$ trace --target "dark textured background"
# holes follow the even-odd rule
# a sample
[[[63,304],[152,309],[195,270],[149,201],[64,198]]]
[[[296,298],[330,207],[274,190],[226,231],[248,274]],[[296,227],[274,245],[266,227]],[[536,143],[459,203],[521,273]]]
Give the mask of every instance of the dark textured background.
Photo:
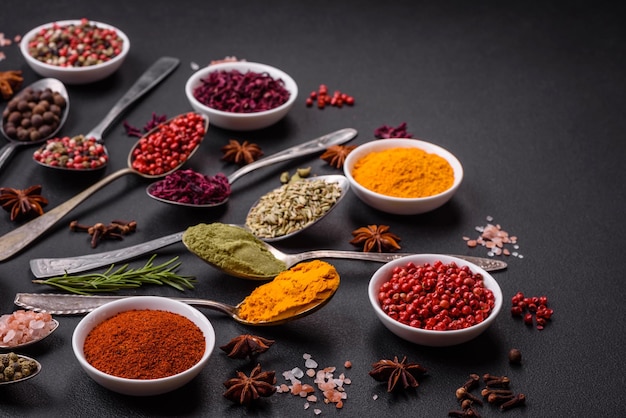
[[[624,229],[625,86],[624,19],[615,6],[581,2],[448,2],[436,5],[423,1],[368,2],[210,1],[94,2],[4,0],[0,17],[0,30],[9,38],[49,21],[85,17],[119,26],[131,38],[131,53],[121,70],[107,80],[91,85],[69,87],[72,107],[65,134],[87,133],[151,63],[164,54],[180,58],[180,68],[123,117],[140,127],[155,113],[172,116],[190,109],[182,90],[193,61],[201,65],[228,55],[277,66],[296,78],[301,94],[292,112],[281,123],[260,132],[239,133],[210,128],[205,143],[188,166],[205,173],[232,172],[234,167],[220,161],[220,148],[230,138],[257,142],[267,154],[346,126],[359,130],[355,144],[370,141],[377,126],[406,123],[414,136],[441,145],[455,154],[465,167],[465,179],[457,195],[444,208],[419,216],[391,216],[365,207],[351,194],[332,215],[302,235],[279,244],[288,252],[319,248],[350,249],[351,230],[366,224],[386,224],[401,237],[402,251],[486,255],[484,248],[468,249],[462,239],[490,216],[518,238],[523,259],[509,257],[509,270],[495,274],[506,296],[505,307],[495,324],[475,341],[453,348],[426,348],[397,339],[377,321],[367,302],[367,283],[378,264],[343,260],[332,261],[342,276],[342,285],[334,299],[320,312],[285,326],[257,329],[240,326],[219,313],[205,311],[215,326],[219,346],[240,333],[252,332],[278,341],[260,360],[264,368],[282,371],[303,365],[302,354],[308,352],[323,366],[341,366],[350,359],[348,398],[342,411],[321,403],[322,416],[444,416],[457,406],[453,391],[473,372],[510,375],[515,390],[527,394],[528,407],[506,413],[507,417],[623,416],[625,383],[623,362],[624,332]],[[318,175],[337,172],[314,157],[261,170],[236,182],[230,204],[217,210],[187,210],[158,203],[144,195],[145,180],[126,175],[83,203],[36,244],[0,266],[0,313],[12,312],[15,292],[43,292],[49,289],[31,283],[30,258],[71,256],[119,248],[175,232],[199,222],[242,222],[249,204],[277,185],[280,171],[310,165]],[[22,352],[41,360],[44,370],[26,384],[0,387],[0,416],[313,416],[313,410],[303,411],[303,399],[278,394],[248,411],[222,399],[222,382],[239,370],[249,372],[253,364],[229,359],[218,349],[201,375],[186,387],[158,398],[134,398],[111,393],[91,381],[80,369],[71,351],[71,334],[80,317],[59,317],[60,329],[46,341]],[[0,174],[0,186],[23,188],[40,183],[53,208],[82,190],[100,176],[50,173],[31,162],[31,149],[21,149]],[[189,295],[236,304],[258,284],[224,276],[199,261],[177,244],[159,252],[159,261],[180,255],[183,273],[197,276],[199,283]],[[430,369],[417,392],[392,395],[367,375],[372,361],[404,355]],[[547,295],[556,314],[543,332],[525,326],[508,315],[509,298],[518,290],[530,295]],[[117,218],[136,219],[139,231],[120,242],[104,242],[94,251],[85,236],[71,233],[66,226],[72,218],[88,224]],[[304,98],[321,83],[355,96],[356,106],[321,110],[304,107]],[[133,139],[126,136],[120,122],[105,137],[113,158],[107,173],[123,167]],[[0,63],[0,70],[23,69],[27,84],[38,79],[13,46],[1,48],[8,58]],[[515,346],[525,355],[522,368],[510,368],[505,354]],[[178,296],[178,291],[148,286],[133,293]],[[0,214],[0,234],[15,228],[7,214]],[[483,417],[499,417],[499,410],[482,407]]]

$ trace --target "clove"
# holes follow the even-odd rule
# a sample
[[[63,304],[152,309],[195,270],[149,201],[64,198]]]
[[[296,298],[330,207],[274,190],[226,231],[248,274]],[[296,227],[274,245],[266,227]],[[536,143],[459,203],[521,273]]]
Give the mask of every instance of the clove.
[[[483,404],[482,400],[472,394],[466,389],[463,387],[461,387],[456,390],[456,395],[457,399],[462,401],[467,399],[479,405],[483,405]]]
[[[485,384],[489,387],[509,387],[510,381],[510,379],[506,376],[497,376],[488,374],[484,374],[483,376],[483,380]]]
[[[480,378],[481,377],[477,374],[473,373],[469,375],[469,380],[465,382],[462,386],[464,388],[468,391],[469,391],[478,386]]]
[[[526,398],[524,394],[521,393],[516,395],[511,399],[501,404],[499,408],[503,411],[518,406],[524,405],[525,403]]]
[[[119,240],[123,239],[123,236],[133,232],[136,230],[137,223],[134,220],[129,222],[117,220],[113,221],[108,226],[100,222],[90,226],[79,224],[77,220],[70,222],[70,230],[76,232],[87,232],[91,237],[91,244],[92,248],[96,248],[99,242],[103,239],[114,239]]]

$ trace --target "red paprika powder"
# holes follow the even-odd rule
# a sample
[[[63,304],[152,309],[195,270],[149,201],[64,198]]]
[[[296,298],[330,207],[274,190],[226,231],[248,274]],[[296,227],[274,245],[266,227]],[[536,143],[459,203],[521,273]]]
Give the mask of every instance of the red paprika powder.
[[[190,368],[202,358],[206,346],[204,334],[192,321],[179,314],[158,310],[132,310],[119,313],[94,327],[86,337],[83,349],[86,359],[92,366],[105,373],[119,377],[133,379],[157,379],[177,374]]]

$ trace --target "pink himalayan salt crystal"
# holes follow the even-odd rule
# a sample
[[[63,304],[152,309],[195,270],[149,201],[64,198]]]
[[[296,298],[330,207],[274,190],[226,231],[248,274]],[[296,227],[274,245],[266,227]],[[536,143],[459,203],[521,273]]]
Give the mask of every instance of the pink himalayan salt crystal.
[[[49,313],[44,313],[20,310],[0,316],[0,344],[9,347],[13,347],[17,345],[32,342],[40,339],[46,336],[52,331],[54,324],[52,317]]]

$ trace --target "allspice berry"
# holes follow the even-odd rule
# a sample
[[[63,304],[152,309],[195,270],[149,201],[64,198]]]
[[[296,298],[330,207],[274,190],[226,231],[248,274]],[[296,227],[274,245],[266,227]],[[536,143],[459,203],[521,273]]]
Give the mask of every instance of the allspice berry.
[[[522,358],[521,350],[514,348],[509,351],[508,356],[510,365],[511,364],[521,364]]]

